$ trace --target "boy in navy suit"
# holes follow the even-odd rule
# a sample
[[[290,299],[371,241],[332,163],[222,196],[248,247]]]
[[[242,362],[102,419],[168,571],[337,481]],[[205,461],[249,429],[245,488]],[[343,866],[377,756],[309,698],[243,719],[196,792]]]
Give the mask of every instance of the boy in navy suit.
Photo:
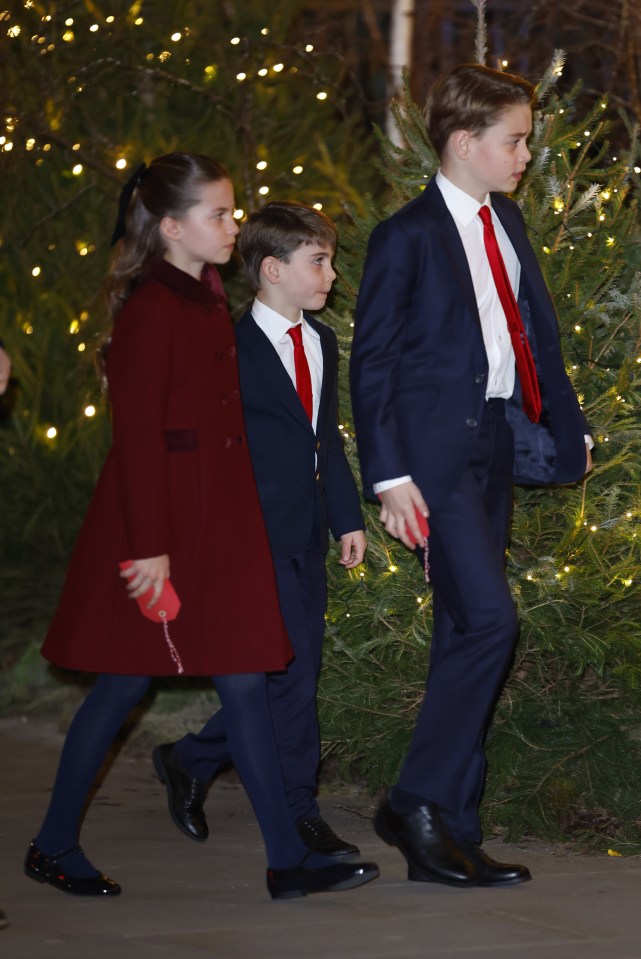
[[[366,495],[381,499],[380,519],[388,532],[416,552],[433,585],[433,631],[426,691],[398,780],[384,800],[373,823],[378,835],[406,856],[409,879],[459,885],[508,885],[532,878],[525,866],[497,863],[482,850],[478,809],[485,777],[484,737],[516,646],[518,623],[505,572],[514,481],[534,484],[575,482],[591,467],[588,429],[563,365],[555,312],[517,205],[503,194],[514,192],[530,158],[527,143],[532,127],[533,88],[526,80],[475,64],[459,66],[436,82],[426,105],[427,129],[442,166],[421,195],[374,229],[370,241],[357,305],[350,371],[355,429]]]
[[[325,215],[300,203],[270,203],[248,217],[238,240],[248,283],[257,294],[252,307],[236,325],[241,391],[248,443],[274,562],[282,613],[296,655],[286,672],[271,675],[268,683],[272,716],[290,809],[303,839],[312,851],[339,858],[359,853],[357,847],[340,839],[321,817],[316,799],[320,744],[316,702],[317,685],[321,664],[326,598],[325,556],[328,548],[328,529],[341,544],[341,564],[349,570],[361,563],[367,545],[358,491],[346,458],[338,425],[338,349],[335,333],[306,312],[323,309],[335,275],[331,264],[336,245],[336,229]],[[191,838],[202,841],[209,835],[202,806],[209,780],[230,757],[225,738],[223,710],[218,711],[197,735],[189,734],[177,742],[157,747],[153,754],[158,775],[167,786],[170,813],[176,825]]]

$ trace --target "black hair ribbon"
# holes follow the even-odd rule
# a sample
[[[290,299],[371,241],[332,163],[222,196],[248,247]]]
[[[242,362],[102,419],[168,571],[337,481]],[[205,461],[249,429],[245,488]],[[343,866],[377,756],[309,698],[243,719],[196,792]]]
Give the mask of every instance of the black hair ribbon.
[[[134,189],[140,185],[143,176],[147,168],[146,162],[141,162],[135,169],[129,179],[123,187],[120,195],[116,222],[111,240],[112,246],[126,234],[126,214]]]

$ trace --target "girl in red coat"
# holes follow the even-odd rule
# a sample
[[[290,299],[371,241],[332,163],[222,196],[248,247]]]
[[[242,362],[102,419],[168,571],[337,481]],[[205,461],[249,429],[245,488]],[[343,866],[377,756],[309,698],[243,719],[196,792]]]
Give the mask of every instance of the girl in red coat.
[[[225,710],[227,732],[237,767],[258,818],[266,846],[268,889],[275,898],[359,885],[378,874],[371,864],[337,864],[320,856],[308,857],[288,811],[268,708],[265,673],[284,669],[293,655],[280,613],[269,548],[247,449],[238,380],[235,340],[222,286],[215,266],[231,259],[237,232],[232,185],[224,168],[208,157],[174,153],[139,168],[123,191],[115,239],[121,242],[106,285],[114,327],[105,367],[112,410],[113,441],[72,556],[60,602],[43,645],[43,654],[57,666],[100,674],[68,730],[47,815],[28,852],[24,870],[29,877],[79,895],[117,895],[121,886],[95,869],[78,844],[81,814],[90,788],[124,719],[149,689],[151,675],[211,675]],[[143,615],[165,605],[164,588],[169,576],[182,605],[170,628]]]

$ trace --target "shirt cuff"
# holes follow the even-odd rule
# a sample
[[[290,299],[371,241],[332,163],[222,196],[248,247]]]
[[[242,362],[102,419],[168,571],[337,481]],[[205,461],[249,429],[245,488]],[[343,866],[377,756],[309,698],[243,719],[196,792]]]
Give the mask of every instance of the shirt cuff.
[[[412,477],[408,475],[397,478],[388,480],[373,484],[373,490],[375,494],[377,494],[393,487],[412,481]]]

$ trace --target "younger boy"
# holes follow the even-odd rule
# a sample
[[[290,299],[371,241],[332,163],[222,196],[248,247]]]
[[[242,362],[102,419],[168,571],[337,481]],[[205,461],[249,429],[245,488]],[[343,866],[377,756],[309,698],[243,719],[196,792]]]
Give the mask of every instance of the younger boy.
[[[504,567],[511,512],[513,481],[534,484],[575,482],[591,467],[586,423],[564,369],[555,312],[517,205],[503,194],[514,192],[530,158],[527,143],[532,127],[533,87],[524,79],[474,64],[459,66],[435,83],[426,106],[427,129],[442,166],[420,195],[373,230],[358,299],[350,370],[355,429],[366,492],[380,496],[382,525],[408,547],[426,543],[429,578],[433,585],[433,631],[426,691],[400,775],[375,817],[375,830],[407,858],[409,879],[451,884],[495,886],[523,882],[531,877],[525,866],[496,863],[482,851],[478,809],[485,777],[484,737],[513,654],[519,626]],[[425,539],[416,516],[429,517],[429,539]],[[424,548],[416,548],[422,564]]]
[[[249,448],[273,556],[283,617],[296,655],[286,672],[271,675],[268,684],[272,716],[290,808],[303,840],[313,852],[339,857],[358,854],[357,847],[340,839],[322,818],[315,798],[321,746],[315,697],[321,664],[326,602],[325,554],[328,548],[328,528],[341,543],[341,564],[348,570],[362,562],[366,544],[359,495],[344,452],[338,425],[338,345],[333,331],[306,312],[322,310],[335,276],[331,263],[336,244],[336,229],[325,215],[299,203],[271,202],[249,217],[241,230],[239,245],[248,282],[257,295],[251,308],[236,326],[241,392]],[[191,838],[203,841],[209,835],[202,807],[208,781],[230,757],[225,738],[223,710],[218,711],[199,733],[153,750],[156,769],[168,788],[170,813],[176,825]]]

